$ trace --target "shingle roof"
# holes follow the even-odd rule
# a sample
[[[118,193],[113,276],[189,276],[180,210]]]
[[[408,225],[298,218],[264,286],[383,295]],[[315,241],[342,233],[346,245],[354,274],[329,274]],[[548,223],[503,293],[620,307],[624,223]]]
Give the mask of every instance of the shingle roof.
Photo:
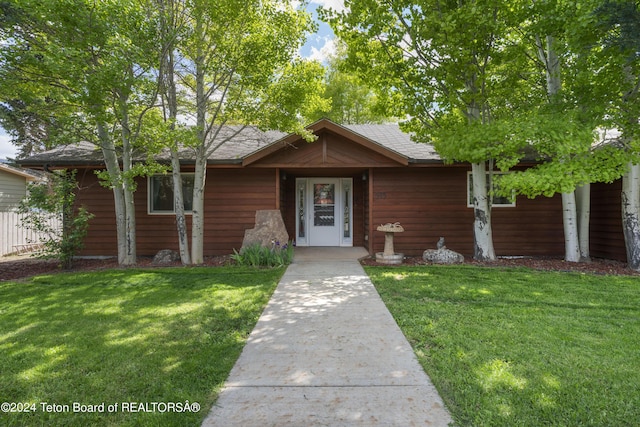
[[[16,161],[22,165],[62,164],[70,164],[87,163],[98,164],[103,162],[103,157],[102,152],[98,146],[89,142],[82,141],[76,143],[60,146],[50,150],[35,154],[27,158]]]
[[[441,158],[436,152],[433,146],[429,144],[419,143],[412,140],[410,135],[402,131],[398,124],[365,124],[363,125],[342,125],[347,129],[383,146],[386,148],[403,155],[413,160],[440,160]]]
[[[224,142],[208,157],[212,163],[237,163],[247,156],[279,142],[290,135],[277,131],[261,131],[257,127],[226,126],[219,129],[216,139]],[[409,134],[402,132],[397,124],[369,124],[365,125],[343,125],[342,127],[385,148],[415,161],[436,161],[441,159],[431,145],[418,143],[412,141]],[[40,165],[44,164],[55,165],[90,164],[99,164],[103,163],[101,150],[95,145],[88,142],[82,142],[59,147],[52,150],[37,154],[20,161],[22,165]],[[180,156],[183,161],[189,162],[195,159],[195,151],[187,147],[181,150]],[[166,150],[157,156],[158,160],[169,160],[169,152]],[[137,160],[143,160],[146,155],[138,155]]]

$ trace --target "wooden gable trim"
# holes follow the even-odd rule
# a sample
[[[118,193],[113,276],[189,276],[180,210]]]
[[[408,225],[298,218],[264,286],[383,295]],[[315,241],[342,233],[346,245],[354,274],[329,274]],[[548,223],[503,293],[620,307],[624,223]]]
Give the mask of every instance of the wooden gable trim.
[[[345,138],[355,143],[381,155],[401,165],[406,166],[409,164],[409,158],[403,155],[389,149],[371,140],[349,130],[326,119],[322,119],[306,128],[317,135],[320,141],[317,140],[313,143],[322,142],[323,156],[326,160],[327,147],[326,142],[323,137],[318,135],[322,131],[328,131]],[[257,162],[266,157],[279,151],[285,147],[290,145],[294,145],[302,139],[298,134],[291,134],[286,137],[244,158],[242,162],[242,166],[247,166]]]

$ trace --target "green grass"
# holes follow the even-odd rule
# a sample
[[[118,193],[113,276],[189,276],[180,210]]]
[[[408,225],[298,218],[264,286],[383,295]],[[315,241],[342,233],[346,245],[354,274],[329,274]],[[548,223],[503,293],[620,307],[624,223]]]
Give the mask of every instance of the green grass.
[[[198,425],[206,415],[282,274],[284,269],[260,270],[235,267],[138,270],[117,270],[36,277],[28,282],[0,284],[0,402],[35,404],[35,411],[27,413],[0,413],[0,425],[41,425],[76,426],[99,425],[172,426]],[[200,412],[169,412],[166,406],[156,406],[156,412],[133,412],[122,409],[122,402],[163,403],[187,402],[200,404]],[[111,413],[73,413],[73,402],[85,405],[105,404],[104,411],[117,402],[118,410]],[[46,411],[41,402],[68,406],[69,412],[55,413]]]
[[[637,425],[640,415],[640,281],[634,277],[600,276],[513,269],[432,266],[399,268],[367,267],[367,271],[453,415],[458,426],[539,426],[546,425],[569,426],[614,426]]]

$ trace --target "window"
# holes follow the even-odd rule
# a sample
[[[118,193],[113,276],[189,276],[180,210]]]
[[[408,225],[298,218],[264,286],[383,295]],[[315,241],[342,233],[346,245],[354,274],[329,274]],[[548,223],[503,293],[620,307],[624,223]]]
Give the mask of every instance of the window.
[[[171,175],[155,175],[148,178],[149,213],[158,214],[170,214],[175,212],[174,207],[174,201],[173,180]],[[182,174],[183,193],[184,201],[184,210],[189,213],[192,209],[193,196],[194,174]]]
[[[511,197],[501,196],[494,195],[492,199],[492,207],[515,207],[516,203],[515,192]],[[473,207],[473,176],[471,172],[467,172],[468,181],[467,202],[467,207]],[[489,172],[486,172],[486,181],[487,189],[490,193],[492,189],[489,188],[490,177]],[[497,175],[508,173],[509,172],[493,172],[494,177]]]

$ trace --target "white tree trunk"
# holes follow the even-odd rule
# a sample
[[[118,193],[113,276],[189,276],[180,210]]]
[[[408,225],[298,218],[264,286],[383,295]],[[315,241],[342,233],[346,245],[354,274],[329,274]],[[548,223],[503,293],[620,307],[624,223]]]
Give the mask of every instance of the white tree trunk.
[[[628,170],[622,178],[622,191],[621,195],[622,203],[622,221],[627,257],[628,267],[632,269],[640,271],[640,164],[634,164],[629,161]]]
[[[118,255],[118,263],[121,265],[132,265],[136,263],[136,258],[135,247],[136,243],[135,234],[135,215],[134,217],[133,230],[129,227],[132,223],[128,221],[130,211],[127,207],[127,199],[125,196],[125,189],[121,170],[113,141],[107,132],[104,125],[98,123],[98,133],[100,140],[106,168],[109,175],[114,196],[114,203],[116,218],[116,232]]]
[[[171,1],[160,0],[159,5],[161,12],[161,30],[164,43],[161,61],[162,72],[159,76],[159,83],[160,91],[166,104],[165,120],[168,120],[172,139],[169,143],[171,156],[173,185],[177,234],[181,261],[183,265],[191,265],[191,259],[184,206],[184,199],[179,152],[179,141],[176,140],[175,131],[178,112],[178,103],[177,90],[175,82],[176,77],[174,56],[176,24],[176,14],[179,13],[175,3]]]
[[[577,221],[579,245],[581,261],[586,262],[590,261],[590,241],[589,237],[590,227],[590,200],[591,188],[589,183],[588,183],[576,188],[575,192],[577,209]]]
[[[175,205],[176,223],[181,261],[185,265],[191,264],[191,258],[189,250],[189,246],[186,219],[184,208],[184,196],[183,191],[179,157],[177,150],[171,149],[172,165],[172,171],[174,195]]]
[[[578,226],[578,210],[576,204],[576,191],[569,193],[562,193],[563,225],[564,229],[565,249],[565,261],[572,262],[579,262],[581,253],[580,238],[581,237]],[[560,60],[555,50],[554,44],[555,42],[553,36],[546,36],[544,43],[538,36],[536,43],[538,51],[538,55],[545,68],[546,73],[547,93],[551,104],[558,102],[561,95],[562,82],[561,77],[561,67]],[[581,225],[586,228],[585,244],[587,245],[586,251],[588,254],[588,221],[583,219]]]
[[[192,245],[191,260],[193,264],[202,264],[204,261],[203,257],[204,235],[204,195],[206,176],[206,169],[207,161],[204,154],[198,152],[196,160],[194,178],[193,199],[192,222]]]
[[[205,53],[202,45],[205,39],[203,32],[203,24],[201,20],[197,18],[196,23],[196,33],[202,43],[198,45],[195,63],[196,85],[196,124],[198,128],[198,138],[199,144],[196,150],[196,154],[194,178],[193,199],[192,222],[191,260],[193,264],[202,264],[204,261],[203,257],[204,247],[204,193],[206,178],[207,156],[207,142],[208,133],[205,129],[207,124],[206,120],[207,106],[208,101],[205,89]]]
[[[569,193],[562,193],[562,199],[563,221],[564,229],[565,251],[565,261],[572,262],[580,262],[580,250],[579,245],[577,212],[575,192],[571,192]]]
[[[123,192],[125,203],[125,240],[126,253],[123,265],[135,265],[137,261],[136,240],[136,221],[134,197],[133,192],[129,187],[128,183],[125,180]]]
[[[486,179],[486,162],[472,163],[473,193],[474,219],[474,259],[482,261],[494,261],[496,258],[493,244],[491,220],[491,208],[487,190]]]
[[[135,186],[131,177],[127,177],[133,166],[132,155],[132,149],[130,137],[128,114],[126,104],[126,100],[123,96],[120,100],[121,104],[122,144],[122,168],[123,176],[122,183],[125,206],[125,244],[126,248],[125,265],[133,265],[137,263],[136,242],[136,217],[134,195],[133,189]]]

